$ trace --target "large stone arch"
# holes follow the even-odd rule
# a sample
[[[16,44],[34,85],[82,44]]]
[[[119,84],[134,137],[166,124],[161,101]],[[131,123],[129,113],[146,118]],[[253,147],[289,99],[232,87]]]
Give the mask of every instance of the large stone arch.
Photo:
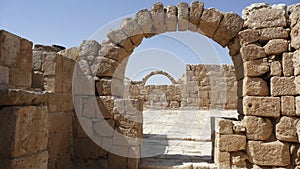
[[[168,73],[164,71],[159,70],[157,71],[153,71],[146,75],[142,80],[142,84],[145,85],[146,85],[146,83],[148,80],[149,79],[153,76],[158,75],[162,75],[169,79],[171,82],[171,83],[175,85],[176,83],[177,85],[177,81]]]
[[[289,155],[289,144],[285,142],[295,142],[298,134],[293,134],[286,137],[284,131],[284,122],[294,123],[296,119],[286,116],[281,104],[294,101],[295,97],[300,94],[298,90],[298,78],[293,77],[300,74],[296,71],[288,72],[286,65],[293,63],[292,55],[299,56],[298,34],[299,28],[298,16],[296,7],[287,9],[284,5],[272,6],[265,4],[254,5],[246,8],[242,19],[239,15],[232,13],[223,13],[214,8],[205,9],[202,2],[193,2],[190,6],[184,2],[174,6],[164,7],[162,3],[155,3],[150,10],[144,9],[138,12],[134,18],[125,19],[120,28],[107,33],[108,40],[104,41],[101,45],[94,41],[86,41],[81,46],[80,60],[78,64],[82,67],[90,65],[91,69],[85,70],[84,74],[92,87],[96,79],[96,91],[88,91],[88,94],[96,95],[100,104],[101,113],[108,116],[111,112],[115,113],[113,119],[115,123],[111,127],[121,135],[133,138],[141,137],[140,121],[133,120],[136,118],[140,119],[141,105],[137,100],[123,98],[123,86],[124,74],[128,58],[135,48],[140,45],[143,39],[167,32],[176,31],[191,31],[200,33],[219,43],[223,47],[227,47],[235,68],[236,76],[238,83],[238,105],[239,119],[233,120],[220,120],[219,125],[219,133],[216,137],[217,145],[215,156],[215,163],[224,168],[229,168],[233,165],[244,168],[248,165],[253,166],[281,166],[296,165],[291,163],[292,155]],[[135,110],[136,115],[131,119],[127,120],[126,111],[115,109],[121,105],[126,106],[131,105]],[[95,59],[91,62],[89,55],[94,55]],[[264,152],[260,152],[259,147],[263,147]],[[290,33],[287,28],[292,29]],[[292,96],[287,98],[282,96]],[[125,126],[135,126],[127,128]]]

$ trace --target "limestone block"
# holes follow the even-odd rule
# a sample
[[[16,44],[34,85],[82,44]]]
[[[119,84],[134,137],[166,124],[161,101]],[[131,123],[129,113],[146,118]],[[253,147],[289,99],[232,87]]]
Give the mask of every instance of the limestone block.
[[[187,3],[186,2],[182,2],[177,5],[178,13],[178,31],[184,31],[188,30],[189,22],[189,7]]]
[[[282,57],[282,61],[283,71],[284,76],[293,76],[294,74],[294,68],[293,55],[294,57],[293,53],[283,53]]]
[[[67,134],[65,133],[59,133],[55,134],[50,134],[49,136],[48,143],[49,159],[55,159],[59,158],[60,155],[70,153],[70,151],[72,144],[72,133]]]
[[[58,54],[62,55],[63,56],[72,60],[77,60],[80,50],[79,52],[79,47],[70,47],[72,48],[68,48],[64,50],[58,52]]]
[[[299,119],[295,119],[297,118],[283,116],[280,120],[276,125],[276,138],[281,141],[292,142],[298,142],[297,133],[296,127],[298,122],[299,122]]]
[[[294,76],[299,76],[300,74],[300,50],[298,50],[294,52],[293,55],[293,64],[294,72]]]
[[[270,70],[270,65],[266,59],[260,59],[258,60],[248,61],[244,63],[244,70],[245,76],[258,76],[262,75],[266,73]]]
[[[233,134],[228,134],[230,135],[220,135],[219,139],[217,140],[218,142],[218,147],[220,151],[232,152],[237,151],[245,150],[246,148],[246,136]]]
[[[233,124],[231,120],[221,119],[220,120],[218,124],[218,130],[219,134],[233,134]]]
[[[96,82],[96,88],[99,95],[100,96],[110,96],[108,95],[117,96],[122,96],[124,88],[123,87],[123,81],[119,79],[113,78],[103,78]]]
[[[288,116],[293,116],[297,115],[295,113],[295,100],[293,96],[282,96],[281,99],[281,115]]]
[[[170,6],[166,7],[166,17],[165,19],[167,31],[168,31],[172,32],[177,30],[177,7],[175,6]]]
[[[102,78],[100,77],[116,77],[117,75],[115,73],[116,69],[118,69],[119,63],[111,59],[109,59],[104,57],[100,57],[96,59],[100,61],[98,61],[98,66],[97,66],[98,68],[96,72],[92,72],[95,73],[98,77]]]
[[[101,49],[99,51],[99,56],[102,57],[108,58],[116,61],[120,63],[130,55],[131,54],[127,52],[124,49],[109,42],[103,42],[101,45]]]
[[[238,14],[232,13],[225,13],[222,19],[219,24],[217,29],[214,35],[213,34],[213,39],[224,47],[228,45],[231,39],[235,37],[242,28],[243,26],[243,20]]]
[[[107,37],[109,38],[111,42],[117,45],[119,45],[124,48],[127,52],[129,52],[133,50],[135,46],[132,43],[130,39],[125,33],[118,29],[116,30],[112,30],[107,33]]]
[[[300,22],[298,22],[292,29],[290,34],[291,38],[291,47],[295,48],[296,49],[300,49],[300,32],[299,34],[300,30]]]
[[[96,56],[98,52],[101,47],[99,43],[97,41],[93,40],[85,40],[80,44],[79,51],[79,55],[78,59],[80,60],[84,59],[89,56]],[[122,38],[121,40],[123,40]]]
[[[267,118],[258,117],[252,116],[245,116],[245,118],[243,120],[243,124],[245,125],[246,129],[246,133],[247,139],[252,140],[268,140],[272,134],[273,130],[273,125],[271,120]]]
[[[197,31],[200,20],[200,18],[204,10],[204,3],[202,2],[197,1],[193,1],[190,5],[190,15],[189,30],[193,32],[196,32]]]
[[[276,97],[261,97],[247,96],[243,98],[243,111],[245,115],[252,116],[273,117],[279,117],[280,115],[280,98]]]
[[[255,44],[248,44],[250,45],[243,46],[241,49],[241,54],[243,61],[255,60],[257,59],[266,57],[266,55],[263,47],[259,46]]]
[[[85,72],[84,68],[81,67],[78,62],[75,65],[73,77],[73,81],[72,85],[73,89],[72,91],[74,95],[95,95],[95,82],[91,75],[86,75]]]
[[[300,116],[300,97],[298,96],[296,97],[295,98],[295,102],[296,112],[296,116]]]
[[[230,168],[231,166],[231,157],[229,152],[223,152],[216,150],[215,151],[215,156],[214,154],[215,159],[214,159],[216,164],[220,167],[223,168]]]
[[[122,31],[130,38],[133,45],[138,46],[140,45],[144,37],[143,33],[135,19],[131,18],[125,18],[121,24],[120,27],[121,31]]]
[[[5,66],[0,66],[0,84],[9,84],[9,68]]]
[[[216,31],[221,20],[223,16],[223,13],[214,8],[209,8],[204,10],[200,19],[199,26],[198,25],[199,29],[198,32],[211,38],[212,38]]]
[[[11,163],[9,168],[20,169],[38,168],[47,168],[48,164],[48,152],[46,151],[44,151],[33,155],[20,158],[11,160]]]
[[[268,96],[269,94],[269,89],[267,83],[261,78],[255,78],[245,77],[243,81],[243,96]]]
[[[287,143],[283,143],[279,141],[268,142],[254,141],[249,141],[248,144],[247,153],[249,157],[249,161],[255,164],[263,166],[286,166],[290,164],[290,155],[289,144]]]
[[[253,10],[253,11],[249,13],[249,17],[248,18],[245,22],[245,26],[249,28],[261,28],[280,27],[286,27],[287,23],[285,15],[286,15],[285,10],[268,8],[261,8],[259,9]]]
[[[269,28],[259,29],[260,36],[259,39],[261,41],[266,41],[274,39],[284,39],[288,38],[289,35],[288,34],[287,30],[282,27],[275,27],[273,28]]]
[[[272,77],[271,80],[271,86],[270,84],[271,91],[271,95],[274,96],[288,96],[295,95],[297,94],[295,82],[294,83],[295,79],[294,77]]]
[[[277,55],[287,51],[288,49],[288,44],[287,40],[281,39],[273,39],[269,41],[264,47],[264,48],[266,55]]]
[[[50,135],[52,134],[61,133],[68,134],[70,135],[72,131],[72,118],[73,118],[71,113],[60,112],[57,112],[53,113],[49,113],[48,116],[48,131]]]
[[[240,43],[240,39],[237,35],[237,37],[233,38],[228,45],[229,53],[230,56],[234,56],[238,54],[240,51],[241,46]]]
[[[253,43],[259,40],[260,39],[260,35],[258,30],[254,29],[245,29],[247,30],[240,31],[238,34],[241,41],[241,44],[245,45]]]
[[[158,2],[156,3],[152,6],[152,7],[150,12],[152,17],[154,30],[156,30],[152,33],[159,34],[166,32],[165,18],[164,7],[163,3],[159,2]]]
[[[45,76],[50,75],[55,75],[56,61],[56,53],[54,52],[48,52],[50,53],[45,53],[43,57],[42,71],[43,71]]]
[[[32,68],[33,70],[42,71],[42,65],[43,59],[42,61],[43,56],[42,58],[43,54],[43,51],[33,51],[33,55],[32,57],[33,61],[32,65],[33,63],[32,67],[33,66]]]
[[[103,116],[103,118],[113,118],[113,114],[114,102],[115,98],[110,96],[100,96],[98,97],[97,98],[97,102],[99,109]]]
[[[247,165],[245,159],[246,161],[248,159],[248,155],[246,153],[242,152],[235,152],[231,154],[232,158],[231,157],[232,165],[233,167],[238,168],[247,168]]]
[[[137,12],[135,17],[138,24],[141,28],[141,29],[145,35],[146,34],[153,33],[152,29],[153,25],[153,22],[151,18],[151,15],[147,9],[143,9],[138,12]]]
[[[95,143],[89,138],[78,138],[74,140],[74,153],[76,157],[84,159],[95,159],[99,158],[100,153],[99,149],[100,150],[99,146]]]
[[[73,74],[74,72],[75,65],[75,61],[69,58],[63,57],[62,60],[63,64],[62,73],[62,91],[65,93],[71,93],[72,89]]]
[[[291,154],[292,165],[298,165],[299,167],[300,163],[300,145],[298,144],[291,144],[290,150]]]
[[[1,109],[0,114],[1,118],[0,119],[2,126],[0,130],[1,137],[0,138],[1,143],[0,146],[0,153],[2,157],[13,158],[20,157],[33,154],[46,149],[48,142],[48,126],[47,124],[48,120],[48,116],[47,107],[41,106],[37,107],[31,106],[21,107],[14,106]]]
[[[279,76],[279,78],[282,74],[282,67],[280,62],[278,61],[273,61],[270,65],[270,75],[273,76]]]

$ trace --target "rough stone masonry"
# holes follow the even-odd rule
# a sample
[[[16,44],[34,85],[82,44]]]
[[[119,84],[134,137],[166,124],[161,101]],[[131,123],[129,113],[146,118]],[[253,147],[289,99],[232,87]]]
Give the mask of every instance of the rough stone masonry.
[[[94,41],[85,41],[79,46],[61,51],[56,47],[37,45],[32,49],[33,43],[4,30],[0,32],[0,168],[9,169],[43,169],[88,168],[119,169],[137,169],[139,165],[139,158],[132,158],[140,153],[139,144],[125,144],[121,140],[125,138],[142,138],[142,123],[143,99],[125,97],[124,77],[127,61],[135,47],[139,46],[144,38],[150,38],[166,32],[177,31],[190,31],[199,33],[212,39],[223,47],[227,47],[234,66],[234,75],[227,74],[229,79],[235,78],[237,82],[237,108],[240,115],[238,119],[232,120],[226,119],[220,120],[216,134],[214,158],[215,168],[282,168],[289,169],[300,168],[300,20],[300,4],[288,6],[284,5],[254,4],[244,9],[242,16],[232,13],[224,13],[214,8],[204,8],[204,3],[196,1],[189,4],[182,2],[175,6],[165,6],[161,3],[155,3],[151,8],[139,10],[133,18],[125,19],[119,28],[107,33],[107,40],[101,43]],[[192,103],[203,104],[200,99],[191,99],[185,95],[181,95],[187,97],[185,101],[181,101],[181,105]],[[102,140],[101,148],[89,138],[93,135]],[[202,67],[188,65],[187,72],[195,72]],[[113,130],[103,131],[104,125],[109,125]],[[102,115],[95,113],[100,108]],[[195,79],[195,83],[206,83]],[[118,134],[123,137],[115,139]]]

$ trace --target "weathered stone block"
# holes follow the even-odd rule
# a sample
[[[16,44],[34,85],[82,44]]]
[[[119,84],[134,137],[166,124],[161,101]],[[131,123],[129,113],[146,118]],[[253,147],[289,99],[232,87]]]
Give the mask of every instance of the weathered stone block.
[[[55,113],[49,113],[48,116],[48,130],[49,134],[63,133],[70,134],[72,131],[72,122],[73,116],[72,118],[72,113],[61,112],[57,112]]]
[[[9,68],[4,66],[0,66],[0,84],[9,84]]]
[[[296,116],[300,116],[300,97],[298,96],[296,98],[295,96],[295,101],[296,113],[295,111],[296,115]]]
[[[75,139],[74,144],[74,153],[76,157],[84,159],[95,159],[99,158],[99,153],[100,147],[89,138],[77,138],[79,139]]]
[[[283,116],[280,120],[276,125],[276,138],[281,141],[292,142],[298,142],[296,126],[299,121],[300,120],[295,118]]]
[[[294,74],[294,68],[293,64],[294,66],[293,57],[293,53],[283,53],[282,57],[282,61],[283,71],[284,76],[293,76]]]
[[[287,24],[285,14],[285,10],[268,8],[259,8],[255,10],[254,10],[250,13],[248,18],[245,23],[245,27],[246,26],[250,28],[261,28],[280,27],[286,27]]]
[[[77,62],[75,65],[73,79],[73,84],[72,82],[73,91],[72,89],[73,95],[95,95],[95,82],[91,75],[86,75],[83,68]]]
[[[246,128],[246,133],[247,139],[252,140],[268,140],[272,134],[273,130],[273,125],[271,120],[267,118],[264,118],[252,116],[245,116],[245,119],[244,117],[243,122]]]
[[[241,46],[240,43],[240,39],[237,35],[237,37],[233,38],[229,44],[228,43],[229,54],[230,56],[234,56],[238,54],[239,54]]]
[[[219,24],[217,29],[214,35],[213,34],[213,39],[224,47],[228,45],[231,39],[237,36],[238,32],[242,29],[243,25],[243,20],[238,14],[232,13],[225,13],[222,19]]]
[[[101,97],[97,97],[97,101],[99,109],[102,114],[104,118],[113,118],[113,114],[114,102],[115,98],[110,96],[99,96]]]
[[[300,30],[300,22],[298,22],[292,29],[290,34],[291,38],[291,47],[295,48],[296,49],[300,49],[300,32],[299,34]]]
[[[243,46],[241,49],[241,54],[243,61],[255,60],[257,59],[266,57],[266,55],[263,47],[259,46],[255,44],[248,44],[250,45]]]
[[[65,93],[71,93],[72,91],[73,76],[75,64],[75,61],[71,59],[64,57],[62,59],[63,64],[62,75],[62,92]]]
[[[110,41],[117,45],[120,45],[122,47],[128,52],[132,51],[135,47],[132,43],[130,39],[125,33],[118,29],[119,30],[112,30],[107,33],[107,37],[111,40]]]
[[[298,50],[294,52],[293,55],[293,64],[294,72],[294,76],[299,76],[300,74],[300,50]]]
[[[154,32],[152,33],[159,34],[166,32],[165,18],[164,7],[163,3],[159,2],[156,3],[151,7],[151,11],[150,11],[153,22],[153,24]]]
[[[298,165],[299,167],[300,163],[300,145],[298,144],[291,144],[290,149],[291,154],[291,158],[292,164],[290,165]]]
[[[223,13],[214,8],[209,8],[204,10],[200,19],[199,27],[198,32],[211,38],[212,38],[216,31],[221,20],[223,16]]]
[[[270,65],[266,59],[260,59],[258,60],[248,61],[244,63],[244,70],[245,76],[258,76],[262,75],[266,73],[270,70]]]
[[[260,35],[259,40],[262,41],[267,41],[273,39],[284,39],[288,38],[289,35],[288,34],[287,30],[282,27],[276,27],[272,28],[269,28],[259,29]]]
[[[288,47],[288,43],[287,40],[281,39],[273,39],[269,41],[264,47],[264,48],[266,55],[277,55],[287,51]]]
[[[223,168],[230,168],[231,166],[231,157],[229,152],[223,152],[216,150],[215,151],[215,156],[214,154],[215,159],[214,159],[216,164],[220,167]]]
[[[9,89],[7,90],[0,90],[0,105],[5,106],[11,106],[30,105],[42,105],[46,103],[47,98],[46,94],[39,92],[30,91],[19,89]]]
[[[232,158],[231,159],[232,167],[235,168],[247,168],[247,164],[245,160],[249,159],[248,158],[248,155],[246,153],[242,152],[235,152],[231,154]]]
[[[288,116],[293,116],[297,115],[295,113],[295,100],[293,96],[282,96],[281,99],[281,115]]]
[[[248,144],[247,153],[249,157],[249,161],[255,164],[263,166],[286,166],[290,164],[290,155],[289,144],[287,143],[283,143],[279,141],[269,142],[253,141],[249,141]]]
[[[190,5],[190,15],[189,30],[193,32],[196,32],[197,31],[200,20],[200,18],[204,10],[204,3],[202,2],[197,1],[193,1]]]
[[[70,151],[72,144],[72,133],[67,134],[65,133],[57,133],[55,134],[51,134],[49,135],[48,144],[48,148],[47,146],[49,153],[49,159],[58,159],[60,155],[65,154],[71,153]]]
[[[44,151],[33,155],[20,158],[11,160],[11,163],[9,168],[19,169],[23,169],[38,168],[43,169],[47,168],[48,164],[48,152],[46,151]]]
[[[141,29],[145,35],[146,34],[153,33],[152,29],[153,25],[153,22],[151,18],[151,15],[147,9],[143,9],[138,12],[137,12],[135,17],[137,22],[141,28]]]
[[[238,34],[241,41],[240,40],[241,44],[245,45],[253,43],[259,40],[260,36],[259,31],[255,29],[245,29],[247,30],[240,31]]]
[[[144,37],[143,33],[135,19],[131,18],[127,18],[125,19],[124,19],[120,26],[121,31],[122,31],[130,38],[133,45],[138,46],[140,45]]]
[[[189,12],[189,7],[187,3],[186,2],[182,2],[177,5],[178,13],[178,31],[184,31],[188,30],[189,22],[189,17],[190,19]]]
[[[269,89],[267,83],[263,79],[259,78],[245,77],[243,81],[243,96],[268,96],[269,94]]]
[[[245,150],[246,148],[246,136],[240,135],[230,134],[228,135],[220,135],[219,139],[217,140],[218,142],[218,147],[220,151],[232,152],[237,151]]]
[[[0,119],[2,126],[0,130],[0,142],[1,140],[0,149],[0,154],[2,157],[11,158],[20,157],[33,154],[46,149],[48,142],[48,124],[47,126],[48,119],[48,115],[47,108],[43,106],[36,107],[32,106],[22,107],[18,107],[8,107],[1,109],[0,114],[1,118]]]
[[[273,117],[279,117],[280,115],[280,98],[276,97],[259,97],[247,96],[243,98],[243,111],[245,115],[252,116]]]
[[[118,69],[118,64],[119,66],[118,62],[114,61],[114,60],[103,57],[99,57],[98,59],[97,57],[98,62],[99,62],[97,67],[99,68],[94,72],[97,76],[101,78],[102,77],[110,77],[117,76],[113,73],[115,73],[116,69]]]
[[[278,61],[273,61],[270,65],[270,75],[273,76],[279,76],[279,78],[282,74],[282,67],[280,62]]]
[[[233,124],[231,120],[221,119],[220,120],[218,124],[218,130],[219,134],[233,134]]]
[[[166,17],[165,19],[167,31],[168,31],[172,32],[177,30],[177,7],[175,6],[170,6],[166,7]]]
[[[271,80],[271,87],[270,85],[271,91],[271,95],[274,96],[282,96],[295,95],[297,94],[295,82],[295,78],[293,77],[272,77]]]
[[[103,42],[101,45],[101,49],[99,51],[99,56],[102,57],[108,58],[116,61],[120,63],[130,55],[130,53],[126,52],[126,50],[120,47],[113,44],[108,41],[109,42]]]

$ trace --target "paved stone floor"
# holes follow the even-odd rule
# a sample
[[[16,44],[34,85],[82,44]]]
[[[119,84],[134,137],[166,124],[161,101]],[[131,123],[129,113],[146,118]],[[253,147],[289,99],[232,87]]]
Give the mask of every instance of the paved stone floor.
[[[215,126],[216,120],[220,117],[237,118],[237,114],[236,110],[147,110],[143,112],[143,130],[144,136],[142,148],[142,156],[144,157],[139,168],[145,169],[164,168],[172,168],[175,166],[186,166],[182,168],[190,168],[190,165],[196,167],[194,166],[204,165],[206,167],[212,163],[212,131],[215,130]]]

